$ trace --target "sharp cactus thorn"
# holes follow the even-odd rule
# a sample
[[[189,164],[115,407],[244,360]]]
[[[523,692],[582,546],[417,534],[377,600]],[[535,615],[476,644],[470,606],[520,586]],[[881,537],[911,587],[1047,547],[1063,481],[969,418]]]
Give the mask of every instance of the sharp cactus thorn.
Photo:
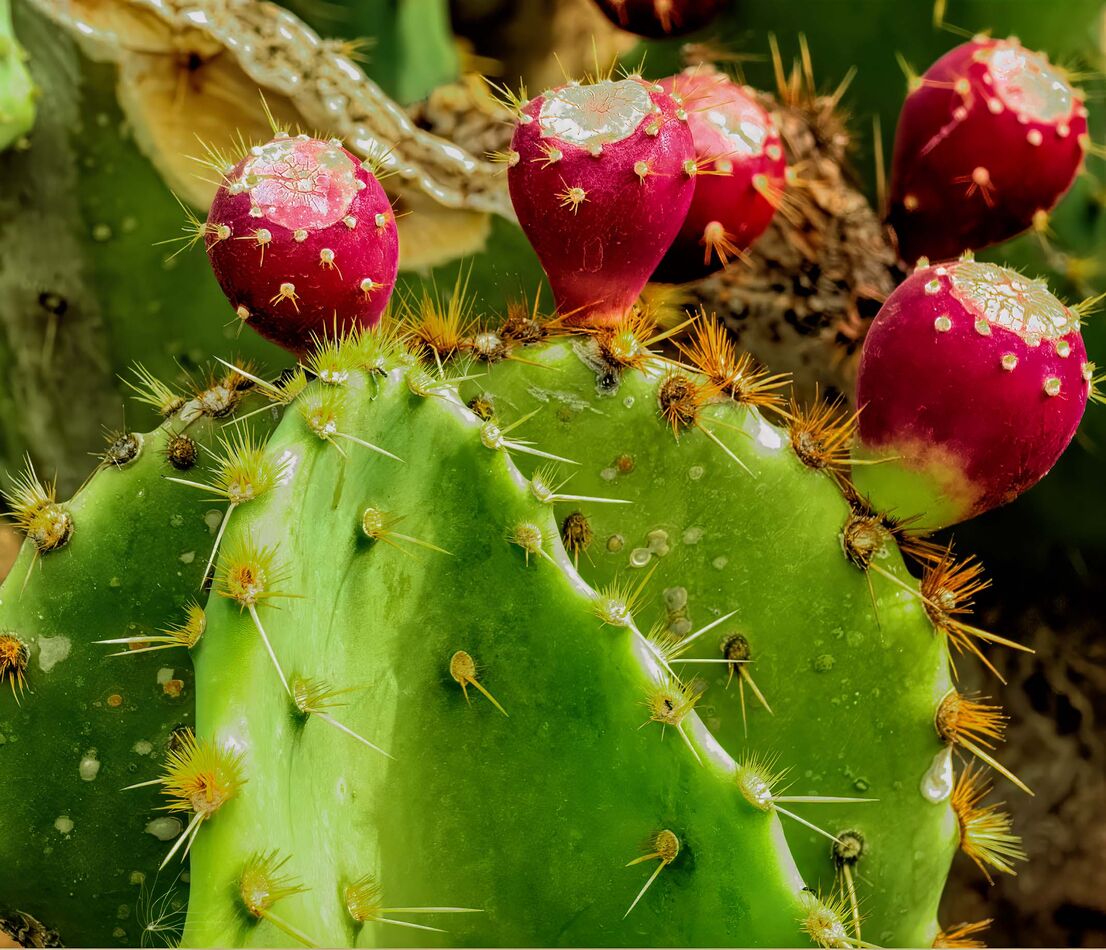
[[[529,557],[531,553],[548,560],[552,565],[556,563],[552,557],[544,548],[545,539],[539,526],[532,522],[519,522],[507,531],[506,538],[509,542],[517,545],[523,549],[527,566],[529,565]]]
[[[382,887],[372,874],[366,874],[353,883],[347,885],[344,890],[344,899],[347,911],[357,924],[370,923],[387,923],[427,931],[442,933],[447,932],[440,928],[384,917],[383,914],[483,913],[483,909],[442,906],[412,907],[381,907]]]
[[[726,663],[729,668],[725,689],[729,689],[735,670],[739,675],[739,695],[744,735],[748,738],[748,727],[744,688],[746,681],[768,714],[775,714],[745,666],[752,663],[748,641],[741,634],[733,634],[726,637],[721,641],[720,648],[724,654],[723,658],[675,660],[674,662],[697,663]]]
[[[876,186],[877,208],[884,208],[886,204],[887,189],[888,185],[886,174],[886,169],[883,142],[881,116],[877,113],[873,116],[872,125],[872,137],[874,157],[874,166]]]
[[[544,504],[551,504],[569,501],[614,504],[631,504],[630,500],[565,494],[560,493],[559,489],[567,483],[569,477],[556,485],[552,484],[556,474],[555,469],[551,467],[544,467],[535,471],[530,481],[531,492],[538,501]]]
[[[56,500],[56,483],[39,480],[29,455],[25,459],[24,472],[12,479],[8,490],[0,493],[0,497],[7,501],[12,511],[8,517],[21,532],[33,543],[33,555],[28,565],[21,589],[21,594],[26,588],[33,569],[40,557],[66,545],[72,535],[74,528],[73,518],[66,508]]]
[[[836,843],[841,844],[839,838],[783,807],[780,803],[795,804],[860,803],[875,802],[879,799],[832,796],[796,796],[778,795],[773,792],[773,787],[787,776],[788,769],[775,770],[776,758],[761,758],[754,754],[745,757],[736,765],[735,776],[739,790],[749,804],[761,811],[769,812],[773,809]]]
[[[861,939],[861,928],[862,918],[852,870],[864,852],[865,844],[863,836],[858,831],[847,831],[839,833],[837,842],[832,847],[832,857],[842,877],[844,889],[848,897],[851,913],[854,933],[857,939]]]
[[[711,440],[733,461],[751,477],[757,478],[750,468],[727,447],[715,433],[703,423],[700,417],[700,411],[706,403],[717,391],[713,384],[705,386],[684,375],[673,372],[662,381],[658,391],[658,407],[661,415],[671,426],[674,436],[678,441],[681,429],[692,425]],[[711,418],[714,424],[745,434],[742,428],[728,424],[717,418]]]
[[[409,390],[416,395],[423,397],[433,396],[451,402],[456,402],[457,398],[452,388],[455,384],[482,378],[484,373],[456,376],[446,375],[443,367],[441,377],[436,378],[426,371],[418,367],[414,367],[406,372],[406,380]],[[520,445],[529,443],[517,443]]]
[[[8,680],[15,700],[18,705],[26,686],[25,674],[30,661],[30,648],[20,637],[10,632],[2,632],[0,636],[0,684]]]
[[[129,431],[125,427],[124,418],[124,429],[120,430],[105,428],[105,439],[107,446],[105,450],[91,454],[100,460],[100,464],[97,469],[107,466],[122,468],[134,461],[141,453],[144,443],[144,438],[142,434]]]
[[[530,161],[540,164],[542,168],[546,168],[559,161],[564,157],[564,153],[551,143],[546,143],[542,149],[542,155],[534,157]],[[518,153],[514,152],[516,159],[517,162]]]
[[[595,327],[581,327],[580,331],[593,335],[603,359],[609,363],[620,368],[632,368],[645,372],[653,365],[672,362],[653,350],[654,345],[679,333],[693,322],[693,316],[667,329],[657,332],[655,320],[646,310],[635,306],[613,324]]]
[[[305,892],[306,888],[291,876],[279,874],[280,869],[287,863],[288,857],[280,858],[277,850],[264,853],[258,852],[251,856],[244,867],[238,883],[239,896],[245,908],[253,917],[266,920],[307,947],[314,948],[320,945],[299,929],[272,911],[272,905],[287,897]]]
[[[643,704],[650,710],[650,717],[639,728],[643,728],[651,722],[661,723],[663,739],[664,726],[673,726],[699,765],[703,764],[698,751],[683,727],[683,719],[694,709],[706,688],[693,684],[687,687],[673,674],[669,674],[665,679],[651,687]]]
[[[509,148],[505,150],[497,150],[485,153],[485,156],[490,162],[504,166],[504,170],[517,164],[520,160],[520,154]]]
[[[778,183],[781,179],[774,179],[764,174],[758,174],[752,178],[753,188],[791,224],[796,227],[802,225],[804,219],[802,210],[796,197]],[[796,174],[788,174],[785,178],[785,183],[794,186],[801,182]]]
[[[424,289],[418,301],[406,293],[401,301],[400,326],[405,339],[428,348],[433,352],[439,371],[442,371],[442,360],[454,355],[464,347],[465,341],[480,321],[475,311],[477,300],[468,290],[472,271],[470,267],[458,272],[452,291],[444,301],[436,283],[429,289]]]
[[[450,556],[452,553],[434,544],[408,535],[393,531],[392,526],[400,522],[404,516],[393,516],[389,513],[373,507],[366,507],[361,518],[361,530],[366,537],[373,541],[382,541],[405,555],[414,556],[394,542],[404,541]]]
[[[403,464],[403,459],[387,450],[359,437],[338,430],[336,416],[339,400],[324,392],[307,398],[300,407],[304,421],[316,436],[334,446],[341,455],[345,456],[345,452],[335,439],[341,439],[361,446]]]
[[[679,853],[681,845],[678,836],[670,830],[664,829],[656,834],[649,846],[653,850],[628,862],[624,867],[629,867],[653,860],[658,860],[657,866],[632,902],[623,916],[623,920],[630,914],[664,869],[675,860]]]
[[[971,558],[959,563],[953,558],[951,544],[941,558],[925,567],[919,591],[896,579],[914,597],[921,601],[935,627],[946,635],[949,642],[960,652],[972,652],[1004,685],[1006,681],[975,643],[975,639],[997,644],[1028,653],[1034,653],[1032,649],[959,620],[956,615],[966,613],[971,607],[971,598],[989,585],[989,581],[981,579],[982,567]],[[957,669],[952,663],[954,675]]]
[[[199,135],[194,135],[204,154],[199,156],[187,155],[185,157],[216,174],[217,179],[206,178],[200,179],[216,187],[230,183],[230,175],[236,163],[231,155],[222,149],[202,139]],[[236,143],[240,152],[246,152],[250,148],[239,130]]]
[[[140,363],[135,363],[130,371],[136,377],[135,381],[121,377],[123,383],[137,394],[138,401],[152,407],[164,417],[171,417],[185,405],[185,398],[158,379]]]
[[[840,397],[829,403],[822,401],[816,389],[814,406],[803,407],[792,397],[788,414],[791,442],[796,455],[808,468],[824,470],[837,477],[859,462],[867,464],[885,462],[891,459],[859,460],[852,458],[851,454],[861,410],[848,414],[842,413],[843,401]]]
[[[908,95],[921,86],[921,78],[919,73],[900,51],[896,51],[895,56],[897,62],[906,80]]]
[[[503,716],[509,718],[508,714],[501,704],[495,698],[480,682],[478,678],[478,668],[472,656],[464,650],[454,653],[450,660],[449,671],[452,678],[461,686],[466,702],[471,706],[471,702],[467,689],[467,685],[472,685],[492,703]]]
[[[1036,795],[1022,780],[995,759],[986,749],[994,749],[994,742],[1004,741],[1007,718],[1002,712],[1001,708],[961,694],[954,689],[949,691],[942,700],[935,715],[935,728],[939,737],[947,744],[960,746],[1003,775],[1019,788],[1032,796]]]
[[[220,747],[206,740],[197,740],[191,729],[185,729],[178,747],[170,749],[162,776],[153,780],[124,787],[123,791],[156,785],[162,786],[162,792],[171,802],[162,809],[167,811],[192,813],[193,817],[163,860],[159,870],[163,869],[177,852],[183,847],[182,860],[187,855],[203,821],[210,819],[224,804],[235,796],[244,781],[241,777],[242,758],[240,753]]]
[[[960,826],[961,848],[980,869],[990,884],[994,883],[989,867],[1016,877],[1013,862],[1027,860],[1020,838],[1012,832],[1010,816],[1000,809],[1001,802],[981,807],[980,802],[990,792],[990,785],[969,764],[960,775],[949,800]]]
[[[874,557],[881,552],[890,534],[880,517],[873,515],[862,515],[854,512],[846,523],[841,535],[842,545],[845,554],[849,561],[864,572],[876,623],[882,635],[882,622],[879,614],[878,603],[870,572],[874,570],[882,575],[897,579],[874,561]]]
[[[530,102],[525,85],[520,80],[518,93],[505,84],[494,81],[484,76],[484,80],[490,88],[497,103],[512,114],[516,120],[521,121],[524,107]]]
[[[247,379],[255,385],[259,391],[275,402],[281,403],[285,401],[284,394],[280,388],[256,375],[249,370],[216,356],[216,360],[230,371]]]
[[[275,306],[284,300],[290,300],[296,312],[299,312],[298,300],[299,298],[294,283],[287,281],[280,283],[277,293],[270,298],[269,303]]]
[[[977,166],[970,175],[953,177],[954,183],[967,185],[964,198],[971,198],[978,192],[988,208],[993,208],[995,204],[995,186],[987,169],[982,166]]]
[[[580,206],[587,201],[587,192],[582,188],[578,186],[569,186],[562,177],[561,181],[564,186],[563,190],[556,193],[555,197],[559,198],[561,207],[570,209],[574,215],[578,213]]]
[[[259,547],[250,536],[235,549],[227,552],[217,572],[216,581],[218,594],[238,603],[240,608],[248,611],[287,694],[291,697],[292,693],[290,686],[260,619],[257,609],[258,603],[277,597],[289,597],[294,596],[273,588],[288,576],[286,570],[276,563],[276,549],[272,547]]]
[[[739,611],[735,610],[716,619],[700,629],[689,634],[674,645],[668,654],[669,660],[674,660],[681,656],[690,646],[698,638],[736,615]],[[728,658],[720,660],[711,660],[708,662],[729,662]]]
[[[493,450],[504,449],[547,459],[556,462],[578,466],[578,462],[533,448],[531,443],[517,440],[509,440],[503,437],[523,424],[541,411],[540,407],[505,427],[501,427],[492,421],[485,422],[481,429],[480,435],[482,443],[485,447]]]
[[[859,935],[854,936],[850,935],[844,922],[849,910],[844,898],[836,895],[825,898],[807,889],[804,894],[805,914],[800,920],[801,928],[817,946],[825,949],[846,947],[865,948],[874,948],[875,946],[860,939]]]
[[[215,226],[206,221],[201,221],[195,212],[176,194],[171,194],[185,214],[185,222],[179,229],[184,232],[184,236],[155,242],[155,246],[178,244],[182,245],[166,258],[166,262],[171,261],[184,251],[189,251],[202,242],[210,235],[216,237]]]
[[[564,546],[567,552],[571,552],[575,569],[579,570],[579,554],[582,550],[592,564],[591,557],[588,549],[593,539],[594,534],[589,521],[582,512],[576,511],[566,516],[562,524],[561,535]]]
[[[184,872],[183,867],[159,896],[155,896],[154,889],[157,883],[157,876],[151,886],[143,877],[136,907],[135,919],[141,928],[140,946],[145,949],[155,943],[167,948],[173,948],[179,946],[186,910],[174,907],[174,894]]]
[[[993,921],[990,917],[980,921],[962,923],[946,929],[942,928],[938,932],[933,943],[933,948],[947,948],[951,950],[983,950],[987,945],[975,936],[987,929]]]
[[[734,235],[730,234],[719,221],[711,221],[706,226],[699,242],[704,248],[703,263],[705,267],[710,264],[712,256],[717,256],[724,269],[729,266],[731,258],[735,258],[744,264],[749,265],[752,261],[752,257],[734,242]]]
[[[175,469],[182,471],[190,470],[195,464],[198,456],[198,446],[196,441],[181,431],[167,438],[163,452],[166,461]]]
[[[731,336],[714,314],[708,315],[702,307],[695,315],[695,325],[688,342],[679,339],[675,345],[690,365],[678,363],[681,368],[701,373],[719,388],[743,405],[769,409],[785,418],[791,417],[782,404],[782,397],[777,391],[789,385],[790,374],[772,374],[758,365],[748,352],[738,355]]]
[[[330,688],[325,682],[298,676],[292,678],[291,698],[294,706],[303,717],[314,717],[342,732],[371,749],[394,761],[394,756],[333,717],[327,710],[344,704],[336,701],[336,697],[351,690],[339,690]]]
[[[593,604],[594,611],[604,625],[632,628],[634,611],[645,603],[643,597],[645,589],[657,568],[655,562],[635,586],[632,581],[615,581],[608,585],[596,589]]]
[[[108,654],[108,656],[127,656],[159,650],[181,647],[191,650],[199,641],[206,629],[206,614],[203,607],[194,600],[185,605],[185,620],[161,630],[160,635],[119,638],[95,641],[95,643],[109,645],[133,645],[131,649]]]
[[[259,442],[255,443],[249,430],[240,428],[233,438],[220,437],[222,455],[215,455],[220,467],[213,485],[165,475],[166,480],[204,491],[227,500],[229,504],[220,523],[200,584],[206,584],[231,515],[237,507],[267,492],[282,479],[287,468],[287,462],[274,464],[268,457],[264,446]]]

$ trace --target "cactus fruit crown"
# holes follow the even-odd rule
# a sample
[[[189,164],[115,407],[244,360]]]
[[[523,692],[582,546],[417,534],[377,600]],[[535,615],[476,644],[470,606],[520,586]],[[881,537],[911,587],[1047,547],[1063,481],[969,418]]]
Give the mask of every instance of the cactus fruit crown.
[[[978,250],[1048,221],[1047,215],[1071,185],[1090,147],[1084,96],[1061,68],[1049,63],[1046,55],[1025,49],[1016,38],[1001,40],[979,35],[943,56],[920,77],[912,76],[896,134],[891,180],[889,219],[897,234],[901,256],[909,261],[925,255],[934,260],[952,259],[967,249]]]
[[[194,230],[202,238],[216,276],[238,318],[268,338],[300,355],[305,352],[312,333],[319,334],[339,320],[343,327],[353,323],[371,326],[384,310],[395,281],[398,264],[398,244],[394,212],[374,172],[380,169],[371,159],[361,162],[337,140],[324,140],[280,130],[271,142],[253,147],[237,163],[213,153],[209,163],[221,179],[207,219]]]
[[[860,364],[857,389],[862,441],[874,457],[886,460],[857,474],[860,486],[882,506],[901,514],[919,514],[929,528],[962,520],[1014,498],[1046,474],[1072,439],[1092,392],[1094,372],[1081,337],[1079,308],[1063,306],[1040,280],[1032,280],[1001,266],[967,258],[935,267],[924,261],[888,299],[868,334]]]

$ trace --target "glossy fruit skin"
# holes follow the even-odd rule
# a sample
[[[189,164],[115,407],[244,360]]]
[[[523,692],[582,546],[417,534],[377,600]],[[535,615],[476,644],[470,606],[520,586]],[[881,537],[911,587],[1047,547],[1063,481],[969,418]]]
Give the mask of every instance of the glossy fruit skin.
[[[255,149],[228,171],[214,198],[205,227],[205,244],[216,278],[239,318],[265,337],[299,355],[311,346],[312,336],[329,335],[355,324],[367,327],[375,324],[386,306],[395,282],[398,264],[398,233],[388,197],[373,174],[338,142],[282,135]]]
[[[728,6],[728,0],[596,0],[598,7],[611,22],[623,29],[638,35],[657,39],[684,35],[699,30],[706,26]]]
[[[692,67],[675,76],[661,80],[659,85],[679,100],[687,112],[698,164],[694,196],[682,228],[654,275],[654,281],[679,282],[693,280],[718,270],[740,255],[768,228],[785,193],[787,164],[780,135],[771,117],[747,89],[737,84],[721,73]]]
[[[888,298],[868,333],[861,358],[857,394],[860,434],[866,450],[891,461],[878,465],[856,466],[861,487],[872,490],[877,504],[903,515],[917,515],[909,499],[881,490],[881,483],[897,466],[911,469],[930,480],[949,514],[940,520],[952,524],[1010,501],[1045,476],[1074,436],[1087,403],[1090,371],[1076,313],[1057,301],[1044,286],[998,265],[968,261],[919,268]]]
[[[686,112],[659,87],[636,77],[590,85],[567,84],[537,97],[524,107],[511,144],[516,157],[508,171],[510,193],[518,219],[547,273],[559,311],[572,323],[609,323],[618,319],[632,306],[684,221],[694,192],[694,147]]]
[[[907,98],[899,118],[892,166],[889,219],[897,234],[902,258],[911,263],[923,255],[935,261],[955,258],[965,250],[976,250],[1007,239],[1033,226],[1036,214],[1051,210],[1071,185],[1084,160],[1088,116],[1080,93],[1040,54],[1025,50],[1015,39],[1001,40],[979,37],[956,47],[931,66]]]

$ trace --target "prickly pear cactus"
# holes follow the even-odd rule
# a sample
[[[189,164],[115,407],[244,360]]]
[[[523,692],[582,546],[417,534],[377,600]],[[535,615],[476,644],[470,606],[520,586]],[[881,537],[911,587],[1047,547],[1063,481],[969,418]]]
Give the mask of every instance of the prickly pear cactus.
[[[13,879],[0,904],[9,932],[33,920],[71,942],[133,942],[120,895],[148,880],[155,837],[159,870],[190,858],[186,946],[351,946],[356,944],[866,946],[963,945],[981,926],[939,927],[936,907],[957,845],[985,873],[1012,873],[1025,855],[1005,813],[989,802],[985,768],[1027,791],[993,752],[1007,722],[1000,708],[958,686],[953,658],[1015,643],[968,622],[972,597],[986,585],[977,564],[912,533],[912,523],[855,487],[853,471],[879,461],[856,451],[857,417],[835,406],[784,401],[785,382],[739,353],[711,315],[698,314],[666,356],[663,333],[633,303],[681,228],[700,168],[687,110],[661,86],[634,75],[562,87],[517,106],[518,126],[508,158],[511,193],[557,297],[553,316],[520,305],[500,320],[478,318],[463,294],[407,300],[400,318],[346,295],[365,275],[339,271],[395,244],[337,243],[364,222],[303,212],[304,188],[276,188],[241,162],[220,162],[221,198],[195,229],[232,305],[301,360],[274,381],[236,365],[187,404],[147,376],[143,396],[172,417],[159,435],[114,441],[103,470],[69,506],[29,479],[10,493],[28,546],[1,595],[12,626],[0,655],[20,750],[46,748],[63,716],[90,724],[73,783],[129,773],[112,807],[90,793],[52,819],[65,844],[92,842],[60,861],[36,848],[12,852]],[[85,636],[137,671],[150,649],[185,647],[195,662],[195,729],[156,706],[114,730],[104,725],[146,682],[110,685]],[[73,764],[62,746],[50,759],[24,754],[4,788],[42,835]],[[193,473],[168,473],[184,424],[215,427],[250,389],[269,401],[256,415],[281,418],[273,433],[223,428]],[[966,300],[924,272],[885,315],[914,342],[949,330],[927,308]],[[256,158],[301,148],[331,163],[304,176],[329,200],[344,183],[376,201],[371,174],[328,175],[349,158],[335,144],[278,135]],[[982,373],[1002,339],[990,325],[935,339]],[[1028,443],[1042,433],[1051,454],[1064,427],[1033,402],[1020,407]],[[177,514],[195,535],[203,568],[181,570]],[[865,401],[904,415],[905,400],[890,387],[877,386]],[[896,371],[896,349],[866,349],[874,377]],[[1003,389],[980,387],[978,419],[998,418]],[[237,238],[275,266],[261,274],[224,242]],[[1004,459],[975,459],[980,480],[1009,478]],[[186,607],[184,583],[211,588],[204,606]],[[1080,415],[1091,385],[1079,370],[1071,413]],[[986,273],[987,292],[1002,296],[1013,276]],[[915,385],[942,394],[943,376],[919,372]],[[1077,358],[1078,321],[1073,315],[1063,339]],[[96,542],[130,499],[124,527]],[[83,931],[76,911],[93,903],[97,920]],[[165,442],[163,463],[133,450]],[[167,917],[153,914],[141,937],[164,930]],[[64,679],[78,657],[97,672]]]

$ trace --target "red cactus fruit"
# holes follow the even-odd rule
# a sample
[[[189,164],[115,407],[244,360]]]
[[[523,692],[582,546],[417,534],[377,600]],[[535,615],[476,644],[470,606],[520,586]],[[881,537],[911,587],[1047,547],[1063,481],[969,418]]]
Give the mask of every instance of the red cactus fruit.
[[[633,77],[584,85],[574,82],[549,91],[523,106],[513,138],[508,180],[514,209],[549,278],[559,309],[569,322],[599,324],[619,319],[633,304],[684,221],[694,190],[695,163],[693,142],[685,110],[658,86]]]
[[[968,249],[977,249],[1008,239],[1030,227],[1039,213],[1047,213],[1069,188],[1082,163],[1087,143],[1087,114],[1081,91],[1072,86],[1060,68],[1050,65],[1045,55],[1024,49],[1016,39],[999,40],[980,36],[944,54],[918,81],[904,103],[897,130],[892,170],[889,218],[897,233],[901,256],[909,262],[923,255],[933,260],[951,259]]]
[[[392,292],[397,272],[398,240],[395,218],[387,196],[372,173],[338,142],[281,134],[257,148],[226,172],[213,201],[204,231],[206,248],[217,280],[241,320],[272,341],[299,355],[310,346],[312,333],[321,336],[357,323],[369,327],[377,322]]]
[[[772,118],[746,89],[731,81],[725,74],[695,66],[678,75],[660,81],[661,86],[683,104],[693,138],[698,166],[693,199],[683,226],[652,279],[679,282],[699,278],[727,264],[733,257],[740,256],[767,227],[785,194],[787,165],[781,140]]]
[[[710,23],[728,4],[727,0],[596,0],[598,6],[607,18],[618,27],[641,36],[656,38],[679,36],[698,30]]]
[[[1045,476],[1072,439],[1086,406],[1093,367],[1088,362],[1079,326],[1079,314],[1056,299],[1042,281],[1028,279],[1011,269],[966,258],[944,265],[922,265],[888,297],[866,337],[860,361],[857,396],[861,439],[868,452],[883,463],[856,466],[854,473],[861,489],[870,493],[877,507],[902,516],[920,516],[927,528],[954,523],[1010,501]]]

